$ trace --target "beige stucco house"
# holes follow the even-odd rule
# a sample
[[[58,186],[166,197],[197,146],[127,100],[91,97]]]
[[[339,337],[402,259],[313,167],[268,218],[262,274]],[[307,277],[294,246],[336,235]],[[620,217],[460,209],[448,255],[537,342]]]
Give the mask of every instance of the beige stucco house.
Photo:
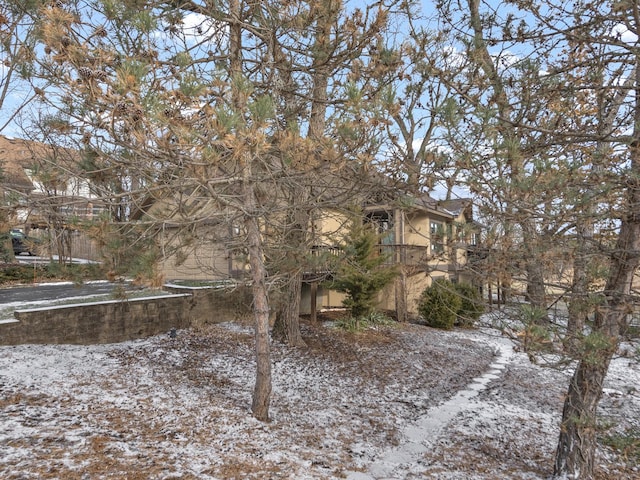
[[[365,205],[363,212],[363,220],[374,225],[381,238],[379,247],[390,263],[397,265],[401,273],[395,285],[388,287],[380,296],[380,309],[395,310],[399,301],[404,303],[409,314],[417,312],[417,300],[422,292],[434,279],[445,278],[455,281],[471,281],[466,266],[468,250],[477,242],[479,231],[473,220],[472,203],[466,199],[438,201],[426,195],[417,198],[409,197],[393,202]],[[163,253],[159,271],[167,280],[223,280],[244,278],[248,272],[247,261],[241,241],[240,228],[231,226],[229,220],[220,213],[212,215],[206,225],[201,222],[198,227],[187,231],[169,223],[164,223],[160,244]],[[310,227],[314,240],[310,254],[320,257],[339,253],[339,247],[350,219],[345,212],[328,210],[317,213]],[[301,313],[310,313],[312,309],[342,308],[343,294],[326,288],[323,283],[332,274],[321,262],[305,271],[301,305]]]
[[[433,280],[443,278],[458,282],[471,282],[472,278],[467,269],[468,251],[478,243],[479,231],[478,225],[473,221],[473,206],[469,199],[438,201],[427,195],[405,198],[398,202],[367,205],[364,209],[366,220],[375,226],[380,235],[380,251],[388,257],[388,262],[398,266],[400,273],[396,282],[385,289],[379,296],[379,309],[397,311],[399,304],[404,304],[408,314],[415,314],[417,310],[417,301],[424,289],[431,285]],[[343,295],[313,283],[314,274],[310,273],[308,282],[303,289],[302,312],[309,313],[312,305],[311,296],[314,291],[316,299],[316,308],[334,308],[342,306]],[[316,221],[316,230],[333,233],[324,235],[325,243],[345,223],[344,218],[339,215],[325,215]],[[332,248],[331,244],[327,242],[324,247]]]

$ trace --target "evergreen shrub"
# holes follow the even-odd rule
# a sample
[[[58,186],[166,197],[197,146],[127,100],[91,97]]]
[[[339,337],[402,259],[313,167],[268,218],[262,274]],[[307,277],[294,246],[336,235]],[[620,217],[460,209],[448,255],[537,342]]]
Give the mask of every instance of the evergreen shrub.
[[[387,265],[388,258],[379,252],[379,244],[380,236],[375,233],[370,225],[364,225],[356,221],[352,221],[349,231],[341,248],[343,253],[335,270],[333,279],[324,283],[327,288],[344,293],[346,297],[343,301],[343,305],[349,309],[351,315],[358,324],[360,318],[366,318],[375,311],[378,293],[391,283],[397,275],[397,270],[392,266]]]
[[[453,328],[462,305],[462,300],[453,283],[448,280],[438,279],[432,283],[432,285],[424,290],[420,298],[418,306],[418,310],[420,314],[424,319],[427,325],[435,328],[448,329]]]

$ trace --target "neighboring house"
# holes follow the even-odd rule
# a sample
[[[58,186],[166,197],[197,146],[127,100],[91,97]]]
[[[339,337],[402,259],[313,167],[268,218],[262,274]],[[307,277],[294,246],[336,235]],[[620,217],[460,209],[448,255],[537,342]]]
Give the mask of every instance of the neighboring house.
[[[3,207],[8,207],[18,204],[20,200],[28,195],[33,191],[34,187],[25,170],[33,163],[33,155],[23,140],[15,140],[0,136],[0,199]]]
[[[45,253],[49,250],[62,258],[74,256],[91,259],[98,259],[94,243],[76,230],[77,221],[96,219],[104,209],[96,196],[92,194],[89,182],[72,174],[78,164],[78,153],[68,149],[51,147],[38,142],[20,139],[11,139],[0,135],[0,206],[4,211],[10,227],[41,241],[41,253]]]
[[[88,181],[69,174],[74,169],[67,167],[70,162],[77,162],[77,154],[65,149],[55,149],[37,142],[0,136],[0,199],[3,207],[10,211],[10,216],[15,226],[28,229],[37,228],[48,228],[54,220],[59,223],[72,219],[89,219],[99,214],[103,209],[91,190]]]

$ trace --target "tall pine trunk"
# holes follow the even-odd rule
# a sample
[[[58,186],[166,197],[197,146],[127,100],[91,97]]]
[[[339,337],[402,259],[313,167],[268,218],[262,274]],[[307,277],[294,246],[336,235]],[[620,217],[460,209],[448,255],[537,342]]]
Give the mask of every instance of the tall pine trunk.
[[[299,206],[308,204],[313,196],[312,187],[305,185],[297,185],[293,187],[289,214],[290,218],[290,226],[285,238],[287,251],[285,263],[292,273],[286,274],[286,283],[282,307],[278,313],[274,327],[274,336],[292,346],[301,347],[306,346],[300,331],[300,304],[303,276],[298,259],[305,256],[308,252],[309,244],[310,210]],[[331,30],[340,12],[340,3],[326,1],[313,4],[311,10],[316,22],[315,34],[313,46],[313,62],[310,69],[313,83],[309,121],[308,137],[321,151],[325,141],[326,115],[330,69],[329,59],[335,46],[332,42]],[[312,162],[316,164],[320,161],[316,157]]]
[[[602,394],[602,387],[611,360],[618,346],[621,331],[626,325],[630,302],[631,285],[640,259],[640,157],[640,88],[636,92],[636,124],[633,143],[630,148],[631,158],[630,170],[626,179],[626,200],[618,238],[611,256],[609,277],[604,292],[604,303],[596,315],[593,330],[583,341],[580,360],[569,386],[563,413],[562,426],[556,454],[554,473],[555,478],[590,480],[594,478],[594,470],[596,447],[596,410]]]
[[[616,341],[612,341],[605,347],[601,348],[599,352],[593,352],[589,359],[583,358],[579,363],[570,382],[564,405],[560,435],[556,455],[554,471],[556,478],[567,478],[579,480],[589,480],[593,478],[597,443],[597,407],[602,395],[602,388],[611,358],[615,350]],[[595,336],[592,340],[597,341]]]
[[[530,257],[526,264],[527,284],[526,295],[527,301],[533,306],[546,313],[541,320],[549,320],[546,315],[547,305],[547,297],[546,293],[544,273],[538,257]]]
[[[249,260],[251,271],[253,302],[253,308],[255,323],[256,376],[252,404],[252,413],[259,421],[269,421],[269,412],[271,389],[271,363],[269,329],[269,309],[268,292],[266,283],[267,273],[264,263],[264,250],[258,220],[255,216],[248,215],[245,219],[245,226],[247,233]],[[255,207],[255,194],[251,185],[245,185],[245,201],[249,207]],[[249,212],[255,211],[253,208],[249,208]]]
[[[571,296],[568,305],[568,312],[567,329],[564,341],[564,351],[570,355],[577,355],[581,337],[584,332],[585,321],[590,309],[588,300],[590,279],[587,270],[588,243],[587,232],[584,227],[578,227],[577,240],[577,246],[573,263],[573,275],[571,289]]]
[[[293,189],[292,204],[289,208],[287,223],[288,227],[283,239],[285,252],[284,265],[286,270],[285,275],[286,282],[283,294],[282,303],[276,318],[273,331],[274,337],[291,346],[298,347],[306,346],[300,331],[300,306],[303,277],[303,272],[307,263],[305,259],[310,249],[308,244],[310,215],[307,208],[303,207],[296,208],[295,203],[299,201],[305,204],[310,200],[309,190],[301,186],[295,186]]]
[[[631,286],[640,255],[640,213],[636,210],[640,202],[640,164],[634,160],[636,176],[629,188],[629,206],[633,209],[623,221],[615,250],[612,257],[610,274],[605,291],[606,304],[596,316],[593,332],[583,340],[581,357],[568,389],[563,412],[561,432],[556,453],[554,473],[555,478],[564,478],[590,480],[594,478],[594,470],[596,447],[596,419],[597,407],[602,394],[602,387],[611,360],[617,348],[620,337],[620,331],[626,324]]]
[[[539,319],[542,321],[549,321],[546,314],[547,308],[547,300],[544,269],[543,263],[541,259],[541,250],[539,244],[539,233],[537,232],[534,220],[528,218],[521,222],[521,226],[523,231],[523,245],[526,256],[525,265],[527,280],[526,298],[529,303],[545,314]]]
[[[258,214],[258,203],[253,179],[252,152],[246,151],[240,161],[243,176],[241,189],[242,209],[247,237],[247,247],[251,274],[255,336],[256,368],[256,378],[252,400],[252,413],[259,421],[268,421],[272,385],[269,328],[269,303],[267,285],[267,272],[264,262],[265,255]],[[231,79],[236,82],[242,75],[242,8],[239,0],[229,0],[230,30],[229,55]],[[234,87],[232,91],[233,106],[240,113],[246,109],[246,102]]]

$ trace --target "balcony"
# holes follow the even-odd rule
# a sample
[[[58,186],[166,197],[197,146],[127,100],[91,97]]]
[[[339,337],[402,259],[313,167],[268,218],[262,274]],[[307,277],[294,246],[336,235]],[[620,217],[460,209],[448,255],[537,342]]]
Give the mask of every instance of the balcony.
[[[425,266],[435,257],[429,254],[429,247],[425,245],[387,244],[378,246],[378,253],[386,257],[385,264],[389,265],[400,264],[411,266]],[[314,246],[311,252],[313,267],[312,272],[328,272],[332,271],[342,253],[341,248],[330,246]]]
[[[417,267],[426,266],[434,257],[430,254],[428,245],[387,244],[379,246],[379,253],[387,258],[386,264],[391,265],[398,264]]]

